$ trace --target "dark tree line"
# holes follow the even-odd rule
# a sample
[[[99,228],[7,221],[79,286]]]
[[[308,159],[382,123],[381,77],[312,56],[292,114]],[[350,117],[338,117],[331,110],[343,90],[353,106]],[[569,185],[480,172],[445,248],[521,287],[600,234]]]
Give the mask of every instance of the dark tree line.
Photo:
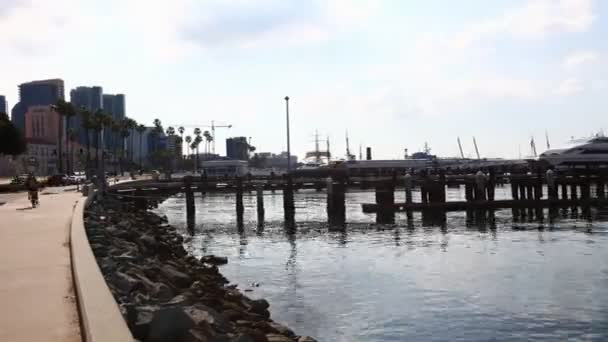
[[[26,144],[25,139],[23,135],[20,131],[10,120],[6,113],[0,113],[0,155],[5,155],[16,156],[25,152],[26,150]]]

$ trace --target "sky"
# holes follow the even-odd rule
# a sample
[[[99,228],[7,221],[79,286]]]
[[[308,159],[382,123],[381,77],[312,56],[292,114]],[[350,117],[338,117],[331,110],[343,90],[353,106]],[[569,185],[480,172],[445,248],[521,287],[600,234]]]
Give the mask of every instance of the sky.
[[[546,132],[552,146],[608,129],[608,1],[592,0],[425,0],[387,0],[383,1],[333,0],[0,0],[0,94],[6,95],[11,108],[17,101],[17,85],[34,79],[61,78],[66,82],[66,96],[76,86],[101,85],[106,93],[125,93],[128,116],[148,125],[157,117],[167,126],[193,125],[232,124],[233,128],[216,130],[217,150],[224,154],[227,136],[248,136],[258,151],[279,152],[286,149],[284,96],[290,96],[291,142],[292,152],[302,158],[305,152],[314,149],[314,133],[329,137],[332,154],[342,158],[345,154],[345,134],[348,130],[351,151],[358,155],[359,145],[372,147],[374,158],[402,158],[406,147],[410,153],[421,150],[427,141],[434,154],[446,157],[459,155],[457,137],[461,138],[465,156],[474,156],[473,136],[477,141],[482,157],[514,157],[530,155],[530,139],[534,136],[539,154],[545,149]]]

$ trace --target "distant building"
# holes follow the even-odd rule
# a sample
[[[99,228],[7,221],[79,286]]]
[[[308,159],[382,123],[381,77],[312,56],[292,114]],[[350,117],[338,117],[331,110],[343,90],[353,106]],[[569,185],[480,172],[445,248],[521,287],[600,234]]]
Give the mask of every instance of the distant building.
[[[152,127],[146,127],[146,130],[140,134],[137,130],[131,130],[131,135],[133,138],[133,145],[132,149],[133,153],[133,159],[134,163],[139,165],[140,163],[145,166],[148,165],[148,156],[150,152],[150,147],[149,143],[151,138],[150,135],[154,128]]]
[[[11,112],[11,120],[23,133],[25,130],[25,114],[30,106],[43,105],[53,105],[59,100],[65,98],[64,93],[64,82],[60,79],[52,79],[48,80],[33,81],[19,85],[19,101],[13,108]]]
[[[111,114],[113,120],[117,122],[121,121],[125,118],[126,114],[125,99],[125,95],[121,94],[111,95],[113,94],[103,94],[102,109],[103,107],[104,112]],[[116,137],[112,134],[111,130],[106,130],[104,134],[104,144],[106,149],[110,150],[114,150],[115,147],[119,147],[122,143],[122,139]]]
[[[8,107],[5,96],[1,95],[0,96],[0,113],[7,113],[8,115]]]
[[[21,169],[24,171],[31,171],[40,176],[52,174],[57,172],[57,149],[59,141],[60,115],[51,108],[51,105],[36,105],[28,107],[28,111],[25,114],[25,137],[27,145],[27,152],[19,158],[21,162]],[[63,155],[67,155],[67,151],[63,151]]]
[[[70,91],[70,101],[77,110],[83,107],[92,112],[103,109],[103,91],[102,87],[96,86],[90,87],[84,86],[80,86]],[[82,118],[80,113],[71,119],[71,125],[70,127],[75,129],[79,132],[79,136],[78,140],[80,144],[86,144],[87,139],[86,135],[87,133],[82,127]],[[90,145],[96,148],[97,146],[97,141],[91,137],[89,137]]]
[[[59,114],[52,109],[50,105],[39,105],[35,106],[30,106],[25,115],[25,139],[35,139],[42,142],[58,145],[59,140],[60,118]]]
[[[282,152],[279,154],[275,154],[268,152],[261,152],[256,154],[258,159],[259,157],[261,165],[262,163],[264,167],[268,168],[281,169],[287,169],[288,161],[287,155],[288,156],[287,152]],[[290,160],[292,168],[296,168],[298,161],[297,156],[292,155]]]
[[[226,154],[228,158],[236,160],[249,160],[249,145],[246,137],[234,137],[226,139]]]

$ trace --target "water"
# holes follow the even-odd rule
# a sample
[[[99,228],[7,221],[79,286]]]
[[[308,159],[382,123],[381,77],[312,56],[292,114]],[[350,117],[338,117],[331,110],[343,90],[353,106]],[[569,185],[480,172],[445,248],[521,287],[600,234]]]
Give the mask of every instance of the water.
[[[221,268],[223,274],[253,298],[262,297],[270,301],[272,318],[287,325],[300,334],[312,335],[321,341],[514,340],[608,340],[608,217],[604,212],[592,211],[590,220],[584,220],[567,213],[551,223],[513,223],[510,210],[496,211],[495,223],[471,224],[464,213],[448,213],[445,225],[432,226],[417,213],[409,223],[404,214],[398,213],[394,225],[375,225],[375,215],[362,213],[360,204],[374,202],[374,193],[347,193],[347,225],[344,231],[328,230],[324,193],[296,192],[296,230],[290,232],[283,227],[282,196],[265,193],[266,221],[263,228],[257,227],[254,196],[245,196],[245,224],[241,231],[236,226],[235,195],[211,194],[196,198],[197,218],[193,236],[186,228],[185,199],[179,196],[168,199],[157,210],[189,237],[185,247],[194,255],[214,254],[229,256],[229,263]],[[462,199],[465,195],[457,189],[449,189],[448,200]],[[497,191],[497,198],[508,196],[506,187]],[[403,201],[403,194],[397,192],[396,201]]]

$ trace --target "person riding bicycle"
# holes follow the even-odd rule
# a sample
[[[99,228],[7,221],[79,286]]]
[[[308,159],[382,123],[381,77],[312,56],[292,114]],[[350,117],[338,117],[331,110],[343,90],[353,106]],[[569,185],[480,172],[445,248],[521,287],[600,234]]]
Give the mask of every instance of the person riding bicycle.
[[[39,184],[33,174],[29,173],[25,183],[25,185],[28,191],[28,197],[32,202],[32,203],[34,207],[34,202],[38,204],[38,192]]]

